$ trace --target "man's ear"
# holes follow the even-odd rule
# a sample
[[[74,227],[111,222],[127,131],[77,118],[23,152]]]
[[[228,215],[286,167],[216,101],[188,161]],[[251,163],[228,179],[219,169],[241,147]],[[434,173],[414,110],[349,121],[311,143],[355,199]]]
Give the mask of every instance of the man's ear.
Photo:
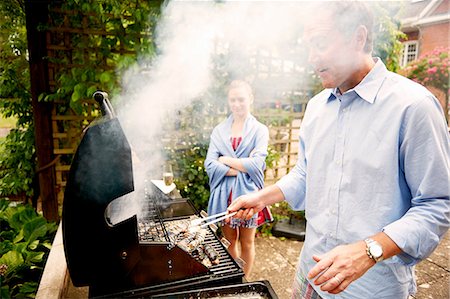
[[[354,35],[356,49],[360,51],[364,51],[365,46],[367,42],[368,31],[366,27],[362,25],[361,25],[356,29],[355,33],[355,37]]]

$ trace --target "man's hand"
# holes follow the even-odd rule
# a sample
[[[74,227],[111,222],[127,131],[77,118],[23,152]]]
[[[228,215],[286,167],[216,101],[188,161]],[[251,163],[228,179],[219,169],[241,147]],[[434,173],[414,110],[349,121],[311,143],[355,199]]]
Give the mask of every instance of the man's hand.
[[[369,258],[366,252],[366,245],[364,241],[360,241],[352,244],[337,246],[332,250],[320,256],[313,256],[313,258],[317,263],[310,271],[307,278],[311,279],[315,278],[314,283],[316,285],[321,285],[321,290],[334,294],[340,293],[348,287],[348,285],[360,277],[375,264],[375,261]]]
[[[260,192],[256,192],[245,195],[239,197],[235,200],[232,203],[228,208],[228,210],[230,213],[238,211],[234,218],[238,218],[248,220],[254,215],[263,209],[265,206],[263,202],[258,195]]]

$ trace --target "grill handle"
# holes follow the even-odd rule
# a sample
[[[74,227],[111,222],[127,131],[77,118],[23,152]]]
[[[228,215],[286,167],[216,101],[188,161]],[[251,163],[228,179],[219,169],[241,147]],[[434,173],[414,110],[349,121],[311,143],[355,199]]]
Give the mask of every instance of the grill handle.
[[[115,117],[115,114],[111,104],[110,104],[107,93],[100,90],[94,92],[93,96],[94,100],[98,103],[103,116],[105,116],[111,119]]]

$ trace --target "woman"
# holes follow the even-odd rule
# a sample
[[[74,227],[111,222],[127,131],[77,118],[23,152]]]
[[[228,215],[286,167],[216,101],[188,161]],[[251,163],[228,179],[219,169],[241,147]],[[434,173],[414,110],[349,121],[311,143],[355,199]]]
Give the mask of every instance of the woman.
[[[268,128],[253,117],[250,113],[250,108],[253,101],[253,94],[250,85],[243,81],[232,81],[228,90],[228,103],[232,113],[227,119],[215,127],[211,136],[209,148],[205,162],[205,166],[209,179],[211,193],[207,212],[211,215],[226,211],[227,207],[236,198],[242,195],[262,189],[264,185],[264,172],[269,136]],[[240,258],[245,261],[244,270],[246,277],[250,274],[254,259],[255,253],[254,241],[256,228],[259,224],[257,215],[249,220],[232,219],[229,223],[222,222],[222,231],[226,239],[231,243],[228,249],[233,258]],[[238,248],[239,242],[241,251],[240,256]],[[267,209],[265,215],[271,216]]]

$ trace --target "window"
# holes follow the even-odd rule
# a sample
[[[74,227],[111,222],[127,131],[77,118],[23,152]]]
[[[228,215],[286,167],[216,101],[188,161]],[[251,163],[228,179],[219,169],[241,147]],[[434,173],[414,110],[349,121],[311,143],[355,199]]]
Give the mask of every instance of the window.
[[[418,41],[409,41],[404,43],[403,54],[401,62],[401,65],[404,66],[408,64],[408,63],[417,59],[418,55]]]

